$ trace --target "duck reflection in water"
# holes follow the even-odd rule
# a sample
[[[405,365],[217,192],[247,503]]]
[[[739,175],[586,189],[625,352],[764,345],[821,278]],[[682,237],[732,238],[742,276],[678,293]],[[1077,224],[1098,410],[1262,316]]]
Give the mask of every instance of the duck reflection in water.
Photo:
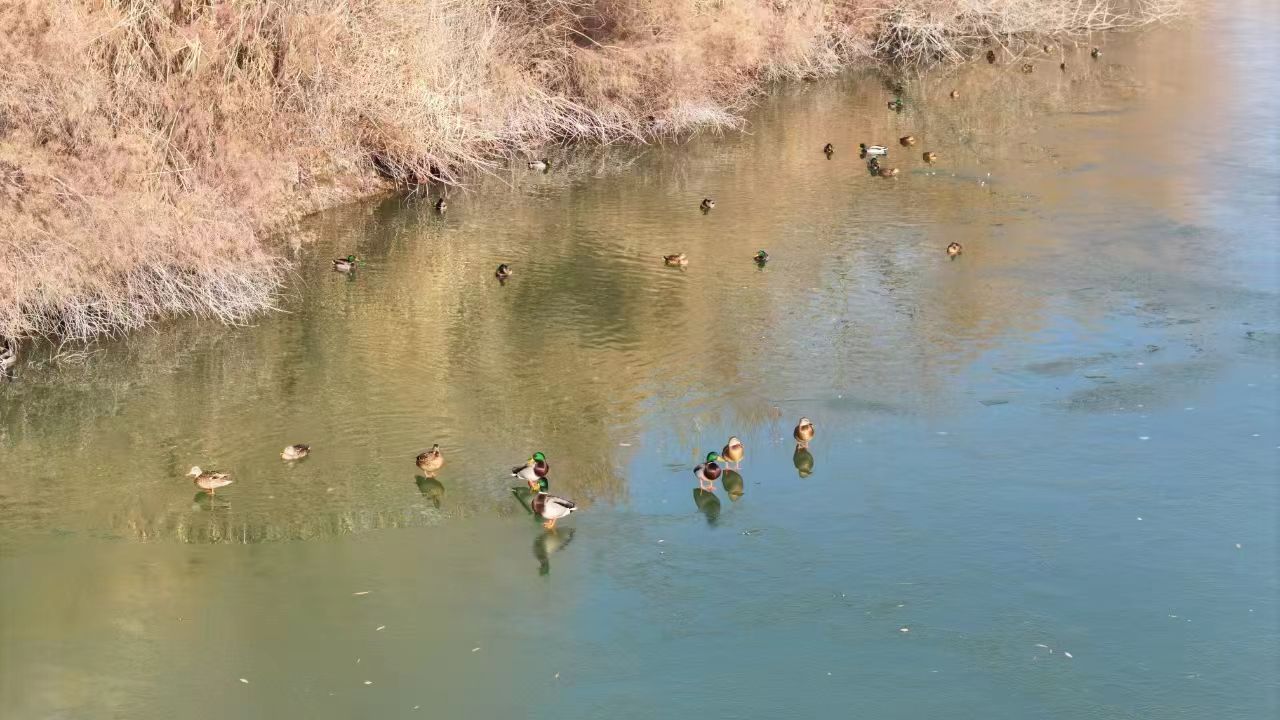
[[[693,497],[695,504],[699,511],[703,513],[707,520],[708,524],[713,526],[717,524],[721,509],[721,503],[717,496],[712,492],[699,488],[693,488]]]
[[[549,479],[546,477],[539,477],[536,482],[537,491],[529,485],[512,486],[511,490],[512,494],[526,511],[532,515],[534,519],[540,521],[540,518],[533,508],[532,504],[534,499],[539,492],[545,493],[549,492]]]
[[[440,509],[445,492],[445,487],[440,481],[433,477],[429,477],[421,475],[415,475],[415,482],[422,496],[428,500],[432,504],[435,509]]]
[[[229,499],[225,496],[217,496],[204,491],[195,492],[192,502],[192,509],[205,512],[222,511],[229,510],[231,504]]]
[[[721,484],[728,495],[730,500],[734,502],[738,501],[744,494],[745,490],[744,485],[744,479],[739,472],[732,470],[725,470],[721,479]]]
[[[539,564],[539,575],[544,576],[550,574],[550,556],[566,547],[573,540],[576,530],[572,528],[560,528],[542,533],[535,538],[533,545],[533,553]]]
[[[797,471],[800,478],[807,478],[812,474],[814,467],[814,457],[810,451],[806,448],[797,446],[793,455],[793,464]]]

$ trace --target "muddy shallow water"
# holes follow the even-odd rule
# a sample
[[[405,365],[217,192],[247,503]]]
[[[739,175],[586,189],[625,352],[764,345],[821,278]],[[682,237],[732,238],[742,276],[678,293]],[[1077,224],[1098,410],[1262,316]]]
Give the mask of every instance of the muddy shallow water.
[[[79,362],[38,362],[0,392],[0,717],[497,717],[927,717],[1274,717],[1278,708],[1277,472],[1280,468],[1279,182],[1280,78],[1273,69],[1280,12],[1256,1],[1243,13],[1137,36],[1107,37],[1100,60],[1074,49],[1038,58],[1032,75],[983,64],[908,79],[902,114],[885,111],[885,79],[866,73],[785,88],[752,114],[749,133],[662,146],[577,153],[545,174],[518,169],[473,191],[452,193],[448,215],[395,198],[314,217],[283,312],[245,329],[182,321],[95,348]],[[511,495],[506,469],[540,448],[551,458],[553,491],[579,501],[583,510],[546,535]],[[691,466],[733,433],[748,447],[742,470],[711,495],[696,492]],[[192,464],[233,472],[236,483],[210,499],[181,476]],[[858,142],[888,144],[897,179],[871,178],[856,152]],[[794,453],[790,429],[802,414],[819,424],[810,455]],[[431,480],[414,468],[414,454],[438,441],[447,465]],[[329,271],[329,259],[353,251],[365,261],[351,277]],[[291,442],[312,443],[312,457],[286,466],[277,453]],[[688,269],[664,268],[660,255],[684,251]],[[516,269],[505,287],[491,276],[500,261]],[[942,249],[954,239],[966,250],[951,262]],[[773,260],[757,269],[750,256],[763,247]]]

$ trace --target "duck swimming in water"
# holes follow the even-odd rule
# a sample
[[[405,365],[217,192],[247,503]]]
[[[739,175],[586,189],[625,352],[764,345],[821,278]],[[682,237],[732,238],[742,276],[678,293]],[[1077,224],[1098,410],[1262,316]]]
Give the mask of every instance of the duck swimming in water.
[[[197,466],[193,466],[186,475],[193,478],[193,484],[200,489],[205,491],[212,496],[218,488],[224,487],[233,483],[228,474],[219,472],[206,472]]]
[[[923,152],[922,158],[926,164],[934,164],[937,160],[938,156],[936,152]]]
[[[910,135],[901,137],[899,141],[902,146],[907,147],[913,146],[916,144],[916,140],[913,136]]]
[[[288,461],[293,461],[300,460],[308,456],[310,451],[310,446],[305,444],[296,444],[285,447],[281,453],[281,459]]]
[[[834,147],[832,143],[827,143],[823,148],[823,153],[830,157],[834,152]]]
[[[508,264],[502,263],[497,268],[495,272],[495,277],[504,282],[512,277],[512,270]]]
[[[700,204],[700,209],[705,212],[715,208],[716,204],[715,200],[710,198],[704,198]]]
[[[951,242],[946,249],[948,256],[953,259],[962,254],[963,250],[962,245],[957,242]]]
[[[767,251],[763,250],[759,250],[752,259],[759,265],[762,266],[766,264],[769,259],[769,255]]]
[[[686,253],[678,253],[663,256],[664,263],[668,266],[677,267],[686,267],[689,263]]]
[[[332,262],[334,270],[340,272],[351,272],[356,266],[359,261],[357,257],[353,255],[349,255],[344,258],[335,259]]]

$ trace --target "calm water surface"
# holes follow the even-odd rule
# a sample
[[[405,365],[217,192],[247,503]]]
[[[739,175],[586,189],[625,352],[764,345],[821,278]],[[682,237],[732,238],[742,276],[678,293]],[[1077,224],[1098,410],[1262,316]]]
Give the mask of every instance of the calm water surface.
[[[580,153],[544,175],[519,169],[452,198],[448,217],[397,199],[330,212],[308,223],[295,281],[279,312],[246,329],[183,321],[96,348],[85,358],[38,362],[0,393],[0,710],[3,718],[448,717],[630,718],[693,717],[1275,718],[1279,704],[1278,562],[1280,189],[1275,6],[1255,0],[1241,14],[1141,36],[1106,39],[1104,58],[1046,56],[1031,76],[984,64],[909,80],[903,114],[886,113],[883,79],[868,74],[786,88],[752,115],[750,133],[658,147]],[[539,448],[552,460],[552,488],[584,509],[548,536],[511,496],[506,469]],[[696,494],[691,465],[733,433],[748,446],[743,471],[713,497]],[[870,178],[855,151],[858,142],[891,144],[897,180]],[[234,472],[236,484],[208,499],[181,476],[193,464]],[[819,424],[811,458],[794,456],[789,431],[802,414]],[[413,457],[438,441],[448,462],[434,481],[419,477]],[[329,259],[353,251],[367,260],[351,279],[328,271]],[[289,467],[277,460],[281,446],[309,441],[313,457]],[[688,270],[663,268],[660,254],[687,251]],[[506,287],[490,276],[502,260],[516,268]],[[749,257],[763,247],[775,260],[758,270]],[[942,251],[953,239],[966,247],[954,263]],[[720,205],[705,217],[696,208],[704,195]],[[895,145],[908,132],[921,140],[910,152]],[[918,161],[925,149],[942,155],[933,169]]]

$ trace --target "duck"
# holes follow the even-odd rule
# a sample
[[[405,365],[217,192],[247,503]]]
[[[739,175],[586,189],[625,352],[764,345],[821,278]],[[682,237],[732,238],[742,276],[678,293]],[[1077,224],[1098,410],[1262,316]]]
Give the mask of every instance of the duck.
[[[957,242],[952,242],[947,246],[946,251],[949,257],[954,258],[962,254],[963,248],[961,244]]]
[[[434,205],[434,209],[435,209],[437,213],[442,215],[446,213],[448,205],[444,197],[440,197]]]
[[[888,168],[878,168],[877,174],[881,177],[888,178],[896,177],[900,173],[899,168],[893,167]]]
[[[1091,57],[1095,59],[1099,58],[1102,53],[1098,47],[1093,47],[1090,53]]]
[[[723,470],[717,462],[719,455],[715,452],[709,452],[706,456],[704,463],[697,465],[694,469],[694,473],[699,481],[699,488],[706,491],[714,490],[714,482],[721,477]]]
[[[996,54],[994,50],[988,50],[986,54],[986,58],[989,64],[994,64],[996,61]]]
[[[219,472],[206,472],[197,466],[193,466],[187,474],[188,477],[192,477],[194,485],[212,495],[215,493],[216,489],[232,484],[233,482],[228,474]]]
[[[1045,54],[1049,54],[1051,51],[1051,49],[1049,45],[1046,44],[1042,46],[1042,49]]]
[[[570,500],[539,491],[534,497],[531,503],[531,507],[534,512],[545,519],[543,527],[549,530],[554,529],[557,520],[566,517],[578,509],[576,504]]]
[[[1065,62],[1061,62],[1059,67],[1061,71],[1065,72],[1067,70],[1067,66]]]
[[[899,139],[900,144],[905,147],[915,146],[916,140],[914,136],[908,135],[909,136],[904,136]]]
[[[959,93],[957,89],[952,89],[949,94],[950,98],[953,99],[958,99],[959,95]]]
[[[282,460],[291,461],[300,460],[308,456],[310,451],[310,446],[305,444],[294,444],[284,448],[281,453]]]
[[[1034,71],[1034,67],[1032,63],[1024,63],[1020,69],[1022,73],[1026,74],[1030,74]]]
[[[769,260],[769,253],[764,250],[758,250],[753,259],[757,264],[762,266],[766,264]]]
[[[859,146],[861,156],[887,156],[888,152],[887,147],[880,145],[873,145],[869,146],[864,143],[860,143]]]
[[[416,459],[416,463],[419,468],[430,477],[434,473],[441,469],[444,464],[444,459],[439,444],[434,444],[431,449],[423,452],[418,455]]]
[[[533,490],[538,489],[540,480],[544,480],[549,471],[549,466],[544,453],[538,451],[523,465],[512,468],[511,475],[523,481]],[[543,484],[540,491],[545,492],[548,488]]]
[[[937,160],[938,156],[936,152],[927,151],[922,154],[923,161],[929,164],[934,164]]]
[[[873,176],[878,175],[881,169],[878,159],[875,157],[873,157],[868,161],[867,166],[869,171]]]
[[[505,281],[511,278],[513,272],[509,265],[505,263],[501,263],[495,271],[495,277],[501,281]]]
[[[887,102],[887,108],[892,111],[899,112],[903,111],[904,105],[900,99],[895,99]]]
[[[528,168],[532,170],[547,171],[550,167],[550,161],[545,158],[541,158],[528,161]]]
[[[8,377],[12,367],[16,365],[18,361],[18,351],[16,342],[8,338],[0,337],[0,378]]]
[[[741,462],[745,454],[745,449],[743,444],[739,438],[735,436],[731,436],[722,450],[719,459],[725,461],[727,469],[728,463],[733,463],[735,467],[740,467]]]
[[[823,153],[829,156],[833,154],[835,149],[832,143],[826,143],[823,148]]]
[[[664,263],[668,266],[679,267],[686,267],[689,263],[686,253],[678,253],[663,256]]]
[[[354,270],[359,260],[355,255],[349,255],[344,258],[339,258],[332,261],[333,267],[334,270],[340,272],[350,272]]]
[[[812,421],[806,417],[801,417],[793,432],[793,436],[795,440],[797,448],[807,449],[809,443],[813,438],[816,432],[816,428]]]
[[[716,203],[714,199],[710,198],[704,198],[700,204],[700,209],[705,212],[710,210],[716,207]]]

